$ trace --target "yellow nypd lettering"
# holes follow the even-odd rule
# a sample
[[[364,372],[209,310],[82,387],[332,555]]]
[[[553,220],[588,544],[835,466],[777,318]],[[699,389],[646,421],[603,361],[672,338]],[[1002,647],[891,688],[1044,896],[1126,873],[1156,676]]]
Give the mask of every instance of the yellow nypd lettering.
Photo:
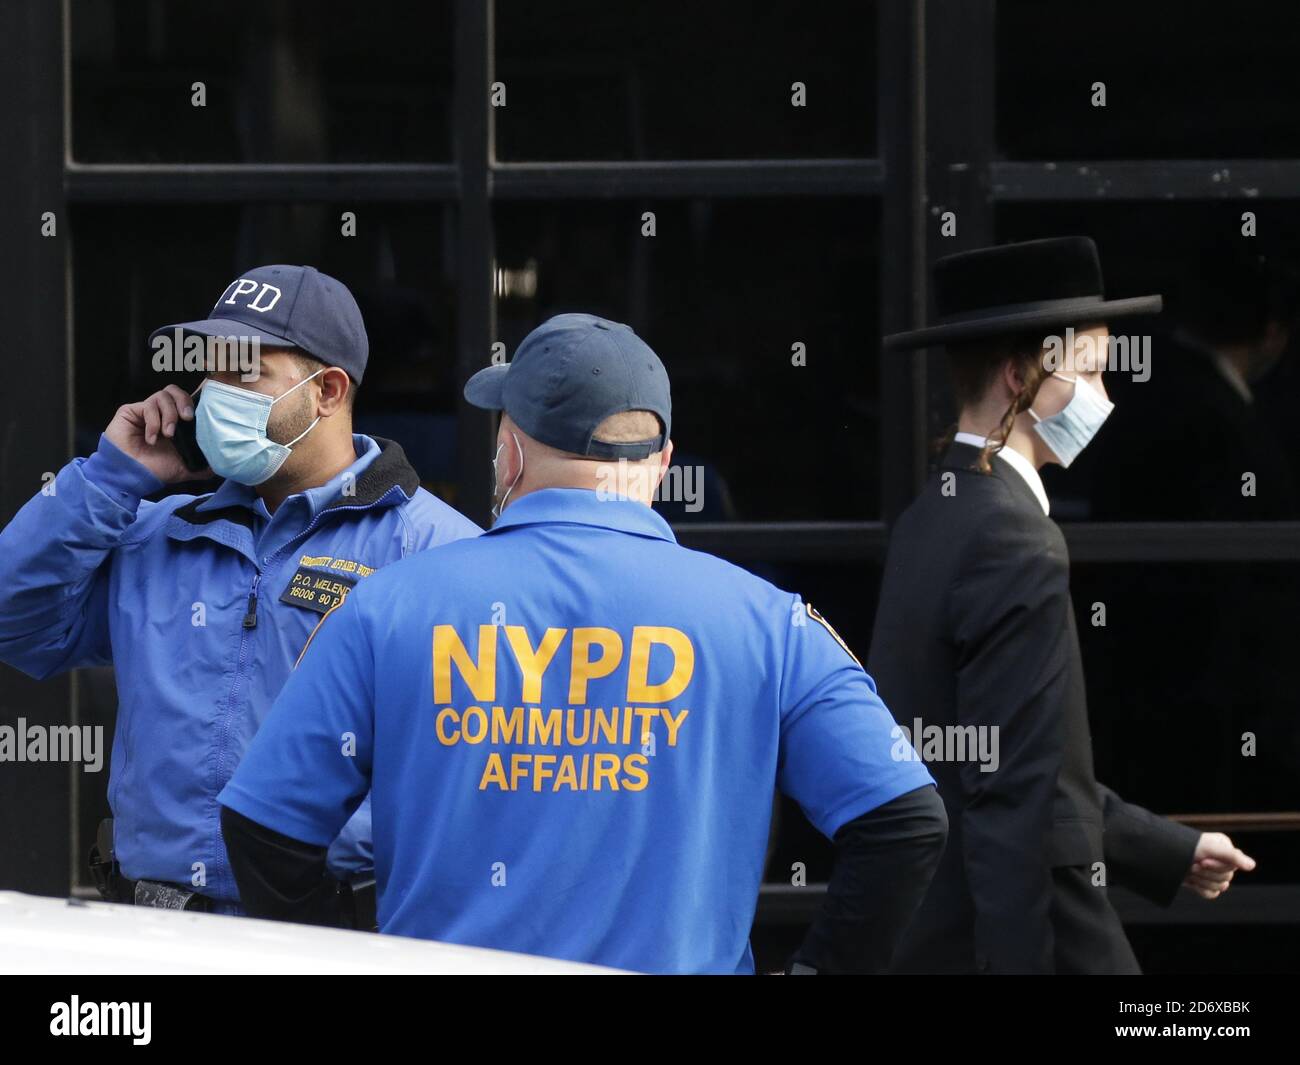
[[[618,742],[618,722],[617,709],[612,707],[607,715],[603,708],[598,708],[595,712],[595,726],[598,734],[603,742],[613,744]]]
[[[534,703],[541,700],[542,677],[564,638],[566,629],[548,628],[535,652],[532,647],[523,626],[507,625],[505,629],[511,647],[523,675],[522,700]]]
[[[507,717],[503,706],[492,706],[492,743],[496,745],[507,743],[523,743],[524,715],[524,707],[515,707]]]
[[[458,713],[454,708],[446,707],[439,711],[435,720],[435,730],[440,743],[444,745],[451,745],[459,742],[460,736],[458,727],[452,732],[447,731],[445,726],[449,720],[455,727],[460,719]]]
[[[478,625],[476,634],[444,624],[434,626],[432,641],[434,736],[439,747],[482,748],[478,791],[549,793],[575,791],[599,793],[638,792],[652,787],[655,770],[683,744],[691,709],[668,704],[686,694],[695,673],[696,655],[690,636],[678,628],[650,625],[633,627],[627,637],[610,627],[545,628],[536,641],[523,625]],[[623,665],[627,680],[618,687],[627,696],[622,705],[586,705],[592,683],[615,676]],[[457,674],[473,702],[456,705],[453,679]],[[567,706],[545,705],[543,691],[568,694]],[[514,665],[499,660],[498,644],[502,632]],[[546,686],[547,676],[558,673],[555,686]]]
[[[464,742],[472,745],[476,745],[482,742],[488,732],[488,719],[482,708],[478,706],[469,706],[462,717],[461,735]]]
[[[587,687],[590,680],[602,678],[611,675],[619,664],[622,654],[622,639],[616,631],[601,627],[580,627],[573,630],[569,693],[569,704],[580,705],[586,701]],[[593,659],[590,654],[594,648],[601,648],[601,654]]]
[[[528,741],[530,745],[543,744],[557,744],[560,739],[562,724],[562,713],[560,709],[556,708],[544,715],[539,708],[529,708],[529,718]]]
[[[627,697],[629,702],[657,703],[669,701],[682,694],[692,677],[694,670],[694,648],[686,634],[677,629],[660,626],[637,626],[633,630]],[[648,676],[652,647],[657,644],[669,648],[673,654],[673,669],[665,680],[656,684],[649,683]]]
[[[676,716],[672,715],[668,709],[662,709],[662,715],[666,723],[668,743],[670,747],[676,747],[678,731],[690,710],[683,709]]]
[[[623,786],[626,791],[643,791],[649,782],[649,778],[646,768],[649,762],[645,755],[638,753],[625,756],[623,763],[624,773],[630,775],[631,779],[625,779]]]
[[[479,625],[478,657],[473,660],[454,626],[443,624],[434,626],[433,642],[434,703],[444,704],[451,701],[451,670],[453,663],[476,700],[491,703],[495,697],[496,673],[496,641],[497,625]]]
[[[450,706],[437,710],[434,728],[438,743],[445,747],[489,745],[478,786],[479,790],[550,792],[571,791],[642,791],[650,785],[653,760],[641,749],[660,721],[667,735],[663,750],[677,748],[690,710],[659,707],[564,708],[512,707],[471,705],[462,712]],[[628,747],[621,737],[631,735],[630,751],[597,750],[579,754],[574,748],[610,745]]]

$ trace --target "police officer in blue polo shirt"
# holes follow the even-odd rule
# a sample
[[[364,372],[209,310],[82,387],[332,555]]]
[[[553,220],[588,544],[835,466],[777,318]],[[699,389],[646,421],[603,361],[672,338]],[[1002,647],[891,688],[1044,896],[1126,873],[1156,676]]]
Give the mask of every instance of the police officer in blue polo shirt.
[[[671,458],[669,384],[660,359],[626,325],[569,313],[546,321],[523,341],[512,363],[483,369],[465,387],[469,402],[502,412],[495,462],[500,519],[488,533],[397,564],[367,580],[325,623],[220,799],[232,864],[251,914],[329,923],[329,893],[320,891],[326,846],[371,790],[381,931],[653,972],[746,974],[754,969],[748,938],[761,879],[774,785],[798,801],[814,825],[837,843],[836,863],[825,908],[788,968],[794,972],[879,971],[928,884],[946,837],[946,818],[924,764],[893,734],[893,720],[858,661],[810,604],[714,557],[682,548],[649,504]]]
[[[110,765],[109,800],[115,817],[103,826],[91,866],[102,894],[115,901],[163,907],[241,912],[221,833],[217,798],[323,615],[381,567],[429,547],[479,533],[478,527],[421,488],[399,445],[351,433],[351,402],[366,367],[368,344],[359,308],[344,284],[309,267],[275,265],[253,269],[228,285],[207,319],[159,329],[151,336],[155,368],[207,368],[197,402],[175,385],[118,410],[91,457],[72,460],[0,533],[8,577],[0,588],[0,659],[39,679],[80,666],[114,664],[120,699]],[[369,805],[330,835],[329,872],[340,881],[354,882],[371,868]],[[208,476],[204,462],[225,482],[212,495],[171,495],[156,503],[142,500],[169,485]],[[188,428],[199,451],[177,450]]]

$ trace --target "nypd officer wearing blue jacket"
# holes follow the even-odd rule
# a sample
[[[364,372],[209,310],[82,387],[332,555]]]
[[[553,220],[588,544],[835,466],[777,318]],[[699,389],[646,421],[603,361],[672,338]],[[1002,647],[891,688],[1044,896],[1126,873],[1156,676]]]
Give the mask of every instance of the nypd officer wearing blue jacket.
[[[774,785],[799,802],[813,824],[837,843],[837,859],[826,907],[789,967],[796,972],[880,970],[930,880],[946,835],[946,819],[926,768],[892,734],[893,720],[857,660],[811,605],[715,557],[682,548],[649,503],[671,459],[669,381],[659,358],[628,327],[586,315],[553,318],[526,337],[511,364],[485,368],[466,385],[470,402],[502,412],[495,463],[501,518],[488,533],[400,563],[370,578],[327,620],[220,799],[232,863],[251,914],[328,922],[331,894],[320,890],[327,846],[367,793],[372,793],[380,928],[386,932],[655,972],[748,973],[755,968],[748,939],[760,884]]]
[[[101,832],[94,867],[102,893],[120,902],[240,913],[238,893],[220,833],[218,797],[323,615],[382,567],[429,547],[479,533],[475,525],[423,490],[398,445],[351,433],[351,400],[367,366],[368,344],[359,309],[344,284],[309,267],[278,265],[253,269],[227,286],[207,319],[159,329],[150,339],[156,355],[197,338],[238,338],[261,359],[208,372],[196,402],[176,385],[119,409],[90,458],[74,460],[0,532],[8,577],[0,588],[0,659],[39,679],[80,666],[114,664],[120,700],[110,766],[111,831]],[[330,835],[330,873],[341,880],[363,876],[372,863],[368,805]],[[187,468],[173,442],[190,421],[211,471],[226,481],[210,496],[172,495],[155,504],[142,499],[172,484],[210,474]],[[201,366],[223,367],[210,347]]]

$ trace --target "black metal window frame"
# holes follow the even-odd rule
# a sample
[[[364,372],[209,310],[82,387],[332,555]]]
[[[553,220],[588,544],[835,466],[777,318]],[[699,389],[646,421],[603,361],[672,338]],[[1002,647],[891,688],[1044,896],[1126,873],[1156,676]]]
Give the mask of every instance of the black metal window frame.
[[[70,57],[64,47],[64,188],[68,203],[211,203],[365,201],[442,203],[456,206],[459,262],[456,368],[459,383],[486,362],[495,337],[493,202],[514,200],[859,196],[879,200],[882,216],[881,330],[904,329],[924,319],[929,296],[925,264],[942,254],[995,239],[993,212],[999,204],[1035,201],[1261,198],[1300,195],[1300,160],[1083,161],[999,162],[994,141],[994,0],[877,0],[879,158],[620,162],[497,162],[489,92],[494,76],[494,4],[489,0],[454,0],[454,94],[455,162],[443,164],[85,164],[74,161],[68,141]],[[936,378],[933,353],[927,361],[885,355],[878,362],[883,415],[878,445],[883,493],[880,520],[845,522],[750,522],[695,524],[678,529],[683,542],[743,559],[881,561],[890,523],[915,495],[927,468],[926,412]],[[1064,527],[1077,561],[1295,560],[1300,557],[1300,522],[1268,525],[1080,523]],[[459,415],[460,479],[466,511],[480,519],[486,516],[489,488],[485,461],[491,419],[463,404]],[[939,204],[961,216],[960,240],[939,237],[933,216]],[[70,5],[64,0],[65,43]]]

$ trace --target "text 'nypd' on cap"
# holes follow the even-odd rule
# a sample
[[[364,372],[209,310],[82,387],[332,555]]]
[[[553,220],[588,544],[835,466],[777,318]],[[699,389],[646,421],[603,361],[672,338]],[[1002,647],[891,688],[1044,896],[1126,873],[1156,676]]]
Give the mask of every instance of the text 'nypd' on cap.
[[[360,384],[368,359],[368,340],[361,313],[353,294],[342,282],[309,266],[267,265],[247,271],[227,286],[206,319],[165,326],[151,332],[149,343],[162,334],[178,330],[185,334],[257,340],[261,345],[293,347],[326,364],[342,368]]]

